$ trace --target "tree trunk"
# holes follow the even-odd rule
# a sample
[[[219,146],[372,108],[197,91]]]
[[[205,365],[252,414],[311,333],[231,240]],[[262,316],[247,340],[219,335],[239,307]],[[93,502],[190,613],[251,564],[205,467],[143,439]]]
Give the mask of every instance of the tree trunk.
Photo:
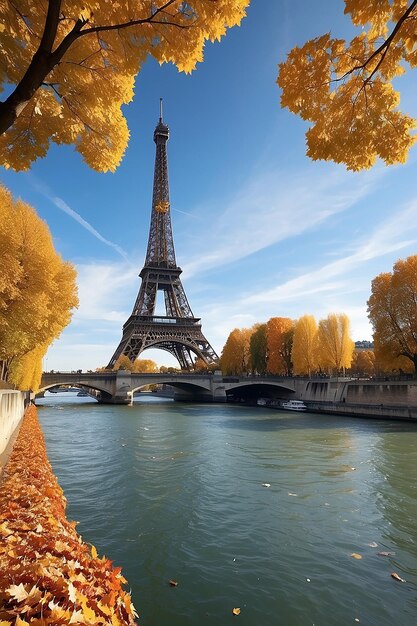
[[[5,101],[0,103],[0,134],[2,134],[11,127],[22,112],[35,93],[42,84],[54,65],[51,59],[51,54],[38,50],[35,54],[25,74],[13,92]]]

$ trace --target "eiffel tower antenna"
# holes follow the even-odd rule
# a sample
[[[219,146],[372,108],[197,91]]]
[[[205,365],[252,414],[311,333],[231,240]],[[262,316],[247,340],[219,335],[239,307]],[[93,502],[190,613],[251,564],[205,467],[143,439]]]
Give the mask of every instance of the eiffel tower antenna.
[[[123,336],[106,369],[112,369],[120,355],[125,355],[133,362],[147,348],[158,348],[169,352],[177,359],[182,370],[194,369],[195,358],[200,358],[208,365],[218,360],[218,356],[202,333],[200,318],[195,318],[188,302],[180,277],[182,270],[177,266],[172,231],[169,192],[167,152],[166,144],[169,138],[169,127],[163,123],[162,97],[160,100],[160,117],[153,136],[156,148],[151,219],[145,264],[139,275],[142,281],[131,315],[123,326]],[[158,291],[162,291],[164,295],[165,315],[155,315],[156,300]]]

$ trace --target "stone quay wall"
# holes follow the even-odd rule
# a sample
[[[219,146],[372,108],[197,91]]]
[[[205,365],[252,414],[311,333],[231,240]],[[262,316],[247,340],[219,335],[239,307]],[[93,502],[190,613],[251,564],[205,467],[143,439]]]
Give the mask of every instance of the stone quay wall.
[[[1,461],[2,456],[6,453],[16,434],[24,413],[26,395],[24,392],[7,389],[0,389],[0,465],[4,465]]]

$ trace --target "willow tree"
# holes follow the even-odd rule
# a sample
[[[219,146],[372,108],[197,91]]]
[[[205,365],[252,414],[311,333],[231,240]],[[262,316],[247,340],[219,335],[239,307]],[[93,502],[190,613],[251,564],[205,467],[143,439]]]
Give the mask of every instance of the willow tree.
[[[368,302],[368,315],[374,330],[374,349],[377,360],[386,370],[393,369],[399,369],[408,370],[410,365],[417,372],[417,254],[403,260],[399,260],[394,264],[392,273],[380,273],[372,282],[372,292]]]
[[[159,63],[172,62],[180,71],[189,72],[202,60],[205,41],[220,40],[228,28],[240,24],[250,0],[134,0],[46,0],[40,3],[29,0],[0,0],[0,86],[12,86],[10,94],[0,104],[0,164],[18,170],[27,169],[34,160],[45,155],[51,141],[60,144],[74,144],[89,166],[99,171],[114,170],[120,162],[127,146],[129,132],[121,108],[133,99],[135,78],[148,56],[153,56]]]
[[[317,339],[317,344],[318,366],[329,371],[335,370],[337,373],[343,369],[350,367],[354,349],[354,343],[350,337],[350,322],[347,314],[329,314],[328,317],[319,321]]]
[[[0,187],[0,379],[7,380],[14,361],[25,358],[26,368],[32,363],[34,371],[39,368],[39,363],[49,344],[58,337],[70,320],[73,308],[78,305],[75,270],[72,265],[62,260],[59,254],[55,251],[49,229],[30,206],[20,201],[15,202],[10,194],[4,187]],[[19,371],[23,371],[16,361],[13,371],[13,382],[21,387]]]
[[[309,375],[317,369],[317,337],[318,327],[314,316],[310,315],[304,315],[296,321],[294,329],[294,334],[292,352],[292,358],[294,373],[298,375]]]
[[[345,13],[350,15],[353,24],[361,29],[358,35],[350,41],[334,38],[328,33],[308,41],[303,46],[292,48],[285,62],[280,64],[278,83],[282,90],[281,105],[312,124],[306,134],[307,144],[307,155],[313,159],[333,160],[337,163],[343,163],[352,171],[371,167],[379,156],[387,165],[405,162],[409,150],[416,140],[416,135],[412,133],[417,121],[399,110],[400,96],[392,82],[409,68],[417,67],[416,29],[417,11],[417,1],[397,0],[345,0]]]
[[[268,320],[266,332],[267,340],[267,371],[272,374],[285,375],[290,375],[292,371],[291,355],[294,331],[294,322],[289,318],[279,317],[275,317]]]

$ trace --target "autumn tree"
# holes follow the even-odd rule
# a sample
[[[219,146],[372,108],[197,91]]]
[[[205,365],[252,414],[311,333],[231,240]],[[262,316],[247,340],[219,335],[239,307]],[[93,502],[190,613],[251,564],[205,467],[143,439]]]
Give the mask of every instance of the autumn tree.
[[[387,369],[400,369],[407,370],[407,364],[411,364],[414,370],[417,371],[417,254],[404,260],[399,260],[394,264],[392,273],[380,273],[372,282],[371,295],[368,301],[368,313],[374,332],[374,349],[377,360]]]
[[[0,1],[0,85],[12,86],[10,93],[0,104],[0,164],[18,170],[27,169],[33,160],[46,154],[51,141],[60,144],[74,144],[89,166],[99,171],[114,170],[120,162],[127,145],[129,133],[121,107],[133,99],[135,78],[148,56],[153,56],[159,63],[172,62],[180,71],[191,72],[202,58],[205,41],[219,40],[229,28],[240,24],[250,0],[152,0],[119,0],[46,0],[40,3],[29,0]]]
[[[14,201],[11,195],[4,187],[0,188],[0,379],[10,381],[9,376],[12,372],[14,382],[19,386],[27,387],[22,381],[22,376],[34,376],[33,380],[37,380],[42,357],[50,343],[59,336],[61,332],[70,321],[73,308],[78,305],[75,270],[71,264],[63,261],[59,254],[55,251],[49,229],[30,206],[20,201]]]
[[[249,372],[251,369],[250,338],[252,334],[252,329],[245,328],[241,329],[235,328],[229,335],[222,352],[220,362],[221,368],[224,374],[234,374],[238,375]]]
[[[350,337],[350,322],[347,314],[329,314],[326,319],[319,320],[317,339],[317,354],[318,362],[317,364],[320,368],[338,372],[345,368],[349,368],[351,364],[354,347],[354,343]]]
[[[356,375],[363,376],[373,376],[376,372],[376,361],[374,352],[371,350],[355,350],[352,356],[352,361],[350,367],[351,373]]]
[[[379,156],[387,165],[405,162],[409,150],[416,140],[416,135],[412,133],[417,121],[399,110],[400,95],[393,86],[393,80],[405,72],[407,67],[414,68],[417,64],[416,37],[417,1],[397,0],[345,0],[345,13],[349,14],[353,24],[361,29],[360,33],[350,41],[334,38],[328,33],[306,42],[303,46],[293,48],[284,63],[280,64],[278,83],[282,90],[281,105],[312,124],[306,134],[307,142],[307,155],[313,159],[333,160],[337,163],[343,163],[352,171],[371,167]]]
[[[212,373],[213,373],[217,370],[220,369],[220,365],[218,361],[216,361],[212,363],[206,363],[201,357],[197,358],[194,364],[194,370],[201,372]]]
[[[267,353],[267,371],[272,374],[285,375],[290,375],[292,371],[291,355],[294,331],[294,322],[289,318],[276,317],[269,319],[266,325]]]
[[[250,348],[252,367],[259,374],[265,374],[267,369],[267,338],[266,334],[267,328],[266,324],[260,324],[254,327],[253,332],[250,338]]]
[[[294,335],[292,350],[292,360],[295,374],[300,375],[309,375],[317,369],[317,337],[318,327],[314,316],[310,315],[305,315],[295,322]]]
[[[8,376],[8,382],[13,384],[19,389],[37,391],[39,388],[42,375],[42,361],[48,349],[48,345],[40,345],[25,354],[18,356],[11,360]]]
[[[137,373],[158,373],[159,369],[157,365],[153,360],[147,359],[141,359],[139,358],[133,361],[130,360],[128,356],[122,354],[118,358],[115,363],[113,367],[113,371],[122,370],[126,370]]]

